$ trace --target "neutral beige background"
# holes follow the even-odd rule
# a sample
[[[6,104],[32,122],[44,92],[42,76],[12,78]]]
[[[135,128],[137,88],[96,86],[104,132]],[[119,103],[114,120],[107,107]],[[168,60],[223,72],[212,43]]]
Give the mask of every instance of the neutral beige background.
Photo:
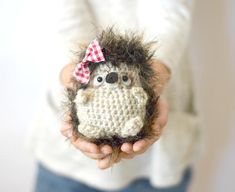
[[[199,99],[198,106],[204,120],[203,126],[206,146],[203,157],[195,167],[195,177],[190,192],[235,192],[235,128],[235,104],[234,100],[235,96],[235,46],[234,42],[235,26],[235,0],[197,0],[191,46],[192,64],[194,71],[194,77],[197,90],[197,94]],[[39,65],[33,65],[41,55],[50,54],[50,49],[47,45],[43,44],[48,39],[44,39],[48,32],[44,30],[37,31],[40,27],[40,19],[51,13],[50,6],[46,7],[40,1],[26,0],[0,0],[0,86],[1,90],[0,95],[0,118],[1,122],[0,135],[0,192],[29,192],[33,185],[34,180],[33,176],[35,169],[35,163],[31,156],[28,155],[23,145],[28,123],[32,118],[39,100],[41,80],[45,72],[43,67]],[[30,45],[35,45],[43,47],[44,52],[35,52]],[[33,17],[35,10],[40,17]],[[27,19],[27,24],[21,22]],[[39,57],[32,57],[33,53]],[[29,18],[27,15],[33,15]]]
[[[204,141],[206,145],[203,157],[194,170],[196,171],[195,179],[191,187],[191,192],[231,192],[235,191],[235,168],[234,164],[235,160],[235,104],[235,54],[234,50],[235,46],[234,42],[235,28],[235,2],[226,0],[198,0],[195,9],[194,21],[192,39],[192,56],[193,60],[194,76],[196,84],[199,101],[199,109],[203,117]]]

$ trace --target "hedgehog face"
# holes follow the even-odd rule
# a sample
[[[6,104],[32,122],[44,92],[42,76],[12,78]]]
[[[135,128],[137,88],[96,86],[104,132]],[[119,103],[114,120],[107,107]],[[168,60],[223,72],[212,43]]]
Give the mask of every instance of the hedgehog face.
[[[141,86],[138,67],[131,67],[124,63],[120,63],[119,65],[115,66],[110,63],[103,64],[99,64],[92,72],[90,81],[87,89],[79,89],[74,101],[77,111],[77,115],[80,123],[77,128],[78,132],[88,138],[97,139],[111,139],[112,137],[125,138],[136,136],[141,130],[143,126],[146,113],[146,105],[148,98],[146,91]]]
[[[139,73],[138,69],[133,67],[128,67],[125,63],[121,63],[118,67],[113,65],[109,62],[110,63],[100,64],[99,65],[92,74],[91,79],[90,86],[97,89],[105,88],[106,89],[114,89],[119,88],[123,89],[127,88],[128,89],[134,86],[141,86],[139,77],[138,73]]]

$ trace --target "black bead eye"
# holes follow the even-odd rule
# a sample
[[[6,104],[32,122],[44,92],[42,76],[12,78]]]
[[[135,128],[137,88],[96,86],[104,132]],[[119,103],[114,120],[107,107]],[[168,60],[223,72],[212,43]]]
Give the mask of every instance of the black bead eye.
[[[97,82],[102,82],[103,80],[104,79],[100,76],[98,77],[97,78]]]
[[[94,87],[97,87],[101,85],[102,83],[103,85],[104,79],[102,75],[98,75],[94,77],[93,83]]]
[[[126,86],[130,86],[131,82],[131,80],[127,75],[123,75],[122,78],[123,85],[124,83]]]
[[[129,78],[127,77],[129,76],[124,75],[122,78],[123,81],[126,82],[127,82]]]

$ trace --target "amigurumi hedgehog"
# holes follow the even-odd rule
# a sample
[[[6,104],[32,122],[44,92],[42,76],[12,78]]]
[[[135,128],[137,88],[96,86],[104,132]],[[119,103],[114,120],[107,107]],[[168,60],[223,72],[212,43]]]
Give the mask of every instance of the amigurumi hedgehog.
[[[157,114],[156,104],[158,96],[154,90],[157,80],[157,75],[152,68],[150,63],[153,53],[151,49],[154,42],[144,43],[142,35],[131,33],[123,35],[117,32],[112,27],[101,32],[86,48],[82,50],[78,57],[79,62],[76,67],[72,77],[73,88],[67,89],[69,112],[72,118],[71,122],[73,126],[73,132],[74,136],[81,137],[97,144],[108,144],[115,148],[119,148],[124,142],[134,142],[150,135],[152,123]]]

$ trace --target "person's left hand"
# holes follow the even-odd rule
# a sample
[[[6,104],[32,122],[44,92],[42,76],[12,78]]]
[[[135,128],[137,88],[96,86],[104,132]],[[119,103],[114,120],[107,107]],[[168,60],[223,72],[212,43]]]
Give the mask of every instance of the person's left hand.
[[[156,107],[158,111],[158,115],[157,120],[156,118],[152,127],[151,137],[149,138],[143,139],[138,141],[133,144],[129,143],[126,143],[122,144],[121,148],[121,152],[116,160],[114,159],[112,160],[109,155],[101,159],[97,160],[97,166],[102,169],[110,168],[113,164],[118,162],[123,159],[131,159],[135,157],[137,155],[144,153],[152,144],[158,140],[162,132],[163,127],[166,125],[168,117],[168,111],[169,109],[167,101],[162,97],[160,97],[157,103]],[[156,88],[156,94],[160,95],[161,94],[166,83],[170,78],[171,76],[171,72],[169,68],[167,67],[161,62],[157,60],[151,60],[151,64],[153,68],[156,72],[158,76],[158,80]]]
[[[160,97],[156,107],[158,108],[158,117],[154,122],[152,129],[151,137],[150,138],[142,139],[138,141],[133,144],[129,143],[126,143],[122,144],[121,149],[121,153],[120,153],[118,158],[113,160],[108,156],[107,156],[102,159],[97,160],[97,166],[101,169],[105,169],[110,167],[114,164],[118,162],[122,159],[131,159],[135,157],[137,155],[139,155],[145,152],[152,144],[158,140],[161,134],[163,127],[166,125],[168,117],[168,105],[165,99]]]

